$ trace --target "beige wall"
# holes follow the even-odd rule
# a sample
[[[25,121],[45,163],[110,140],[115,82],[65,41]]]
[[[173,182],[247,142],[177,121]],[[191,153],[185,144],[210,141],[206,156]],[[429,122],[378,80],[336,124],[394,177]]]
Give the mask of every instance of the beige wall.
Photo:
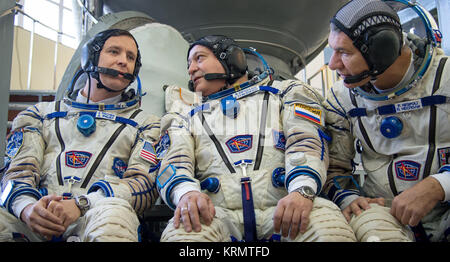
[[[61,44],[58,44],[56,75],[54,74],[55,70],[54,62],[55,60],[55,42],[34,33],[33,55],[32,60],[30,90],[56,90],[68,64],[75,51],[75,50]],[[30,32],[20,27],[15,26],[12,63],[11,74],[11,90],[27,90],[28,69],[30,45]]]
[[[310,81],[310,85],[320,90],[324,90],[325,94],[328,90],[332,86],[335,79],[333,79],[333,72],[324,63],[324,52],[322,51],[309,63],[306,66],[306,81],[304,78],[304,72],[302,69],[295,77],[303,81],[307,82],[308,78]],[[318,71],[323,71],[322,74]],[[323,77],[323,82],[322,80]]]

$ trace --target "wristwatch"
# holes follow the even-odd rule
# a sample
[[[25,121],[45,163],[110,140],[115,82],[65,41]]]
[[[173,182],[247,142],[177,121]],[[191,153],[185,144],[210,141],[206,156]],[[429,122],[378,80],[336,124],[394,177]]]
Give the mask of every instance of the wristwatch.
[[[297,189],[293,190],[293,192],[297,192],[304,197],[312,201],[314,201],[315,196],[316,196],[314,191],[313,188],[312,188],[308,186],[302,186]]]
[[[80,196],[75,197],[75,202],[77,206],[80,210],[81,214],[80,216],[84,216],[86,212],[90,209],[90,202],[88,198],[84,195],[80,195]]]

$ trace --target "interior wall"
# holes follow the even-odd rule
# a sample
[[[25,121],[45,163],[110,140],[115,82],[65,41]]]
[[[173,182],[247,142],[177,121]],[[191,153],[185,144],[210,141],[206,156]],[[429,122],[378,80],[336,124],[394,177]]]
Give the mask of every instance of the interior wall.
[[[76,50],[58,43],[56,70],[55,75],[55,42],[37,34],[34,34],[33,47],[33,52],[31,74],[30,90],[49,90],[56,91],[68,64],[75,51]],[[30,44],[31,32],[15,25],[14,30],[14,38],[12,62],[10,90],[27,90],[28,69],[30,48]]]

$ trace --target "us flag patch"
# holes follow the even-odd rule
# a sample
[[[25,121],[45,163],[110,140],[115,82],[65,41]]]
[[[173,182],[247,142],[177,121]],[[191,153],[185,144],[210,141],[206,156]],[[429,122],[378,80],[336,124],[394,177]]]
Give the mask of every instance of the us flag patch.
[[[150,142],[144,141],[144,145],[140,152],[140,157],[156,165],[158,161],[157,160],[155,150],[153,146]]]

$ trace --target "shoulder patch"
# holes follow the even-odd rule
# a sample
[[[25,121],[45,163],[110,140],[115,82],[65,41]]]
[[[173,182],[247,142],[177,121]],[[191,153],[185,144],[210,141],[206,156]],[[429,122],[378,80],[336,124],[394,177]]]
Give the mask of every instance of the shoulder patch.
[[[168,150],[170,146],[170,138],[168,132],[166,132],[165,135],[161,136],[160,139],[159,143],[157,145],[156,149],[157,159],[163,159]]]
[[[17,131],[16,131],[10,135],[7,141],[6,151],[6,155],[10,158],[13,158],[19,151],[23,144],[23,130],[21,129]]]
[[[284,151],[285,149],[286,139],[284,135],[283,131],[272,130],[274,146],[276,148]]]
[[[240,153],[248,150],[252,148],[252,139],[253,139],[252,135],[239,135],[229,139],[226,143],[226,145],[232,154],[233,153]]]
[[[302,104],[296,103],[294,106],[294,115],[297,117],[304,118],[317,124],[322,125],[322,110],[314,108],[310,106]]]
[[[145,140],[142,148],[139,154],[140,156],[140,157],[149,162],[156,165],[158,162],[156,155],[155,149],[152,143],[149,142]]]
[[[123,174],[124,174],[127,168],[127,166],[126,162],[121,159],[116,157],[116,158],[113,159],[113,164],[112,168],[114,172],[118,177],[123,178]]]

